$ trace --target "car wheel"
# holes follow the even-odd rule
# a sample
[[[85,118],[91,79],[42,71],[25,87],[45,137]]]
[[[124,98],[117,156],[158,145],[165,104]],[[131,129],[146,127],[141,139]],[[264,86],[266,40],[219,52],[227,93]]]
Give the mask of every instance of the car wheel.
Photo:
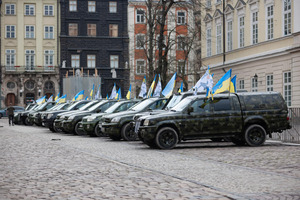
[[[161,149],[171,149],[175,147],[178,142],[178,135],[176,131],[173,128],[169,127],[165,127],[161,129],[160,129],[157,134],[155,140],[156,145]]]
[[[121,133],[121,137],[124,139],[122,140],[129,141],[136,141],[138,137],[130,123],[125,124],[122,128]]]
[[[54,126],[53,127],[53,132],[61,132],[62,130]]]
[[[81,122],[77,122],[75,126],[74,130],[76,134],[77,135],[81,135],[79,136],[86,135],[87,135],[85,131],[79,129],[79,123]]]
[[[245,146],[246,144],[246,142],[241,138],[237,138],[233,137],[229,140],[231,140],[231,142],[238,146]]]
[[[120,136],[110,135],[109,136],[110,138],[115,141],[120,141],[121,139],[121,137]]]
[[[261,125],[255,124],[248,126],[244,134],[244,139],[247,144],[247,145],[252,146],[259,146],[263,144],[265,142],[266,138],[266,132],[264,128]]]
[[[49,127],[49,130],[53,132],[57,132],[53,129],[55,128]]]
[[[153,149],[157,149],[158,147],[155,142],[155,140],[150,141],[146,140],[143,140],[143,144],[144,143],[149,146],[149,147]]]
[[[0,112],[0,120],[3,116]]]
[[[99,123],[97,123],[94,129],[94,135],[98,137],[102,137],[106,136],[101,130],[99,126]]]
[[[25,120],[25,125],[30,126],[34,125],[33,124],[30,120],[29,122],[28,116]]]

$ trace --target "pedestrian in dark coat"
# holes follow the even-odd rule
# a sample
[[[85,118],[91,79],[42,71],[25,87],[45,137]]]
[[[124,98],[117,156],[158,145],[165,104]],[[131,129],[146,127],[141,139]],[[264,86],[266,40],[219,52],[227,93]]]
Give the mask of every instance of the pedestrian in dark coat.
[[[10,103],[10,107],[7,108],[7,113],[9,121],[9,125],[11,126],[12,124],[14,126],[13,120],[14,116],[14,111],[15,109],[12,105],[12,103]]]

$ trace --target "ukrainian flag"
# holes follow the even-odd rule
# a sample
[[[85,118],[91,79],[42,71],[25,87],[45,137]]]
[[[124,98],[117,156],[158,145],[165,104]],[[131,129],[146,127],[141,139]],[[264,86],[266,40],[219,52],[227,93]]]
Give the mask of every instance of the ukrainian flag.
[[[72,101],[78,100],[82,100],[83,99],[84,91],[83,89],[82,91],[81,91],[75,95],[75,96]]]
[[[66,99],[67,95],[64,95],[57,100],[55,101],[58,103],[65,103],[66,101]]]
[[[114,86],[112,90],[111,95],[109,99],[114,99],[116,96],[117,95],[116,84],[114,84]]]
[[[161,81],[160,74],[159,75],[159,79],[154,92],[153,96],[156,97],[160,97],[160,94],[162,89],[161,85]]]
[[[36,100],[37,105],[38,104],[41,104],[45,102],[46,100],[46,96],[41,97],[40,99]]]
[[[107,93],[106,100],[110,98],[109,97]]]
[[[94,85],[93,83],[93,87],[90,93],[90,98],[92,101],[93,97],[94,87]]]
[[[230,69],[216,84],[212,89],[212,94],[217,94],[225,91],[229,91],[231,80],[231,75],[232,69]]]
[[[53,95],[51,95],[47,101],[48,102],[53,101]]]
[[[183,91],[183,80],[181,84],[181,85],[178,91],[178,93],[182,93]]]
[[[120,100],[121,98],[121,90],[120,87],[115,98],[116,100]]]
[[[129,89],[129,90],[126,96],[126,100],[127,98],[129,100],[131,97],[131,83]]]
[[[60,93],[60,91],[55,98],[54,100],[57,101],[55,100],[59,99]]]
[[[146,77],[145,75],[142,83],[141,88],[139,95],[139,97],[146,98],[147,97],[146,82]]]
[[[155,77],[149,89],[147,94],[147,98],[150,98],[151,97],[153,92],[156,79],[156,74]]]
[[[173,90],[175,86],[176,74],[177,74],[176,71],[166,86],[162,92],[163,95],[167,98],[168,98],[172,95],[173,91]]]
[[[230,89],[230,93],[233,93],[237,91],[236,88],[236,74],[232,79],[231,77]]]

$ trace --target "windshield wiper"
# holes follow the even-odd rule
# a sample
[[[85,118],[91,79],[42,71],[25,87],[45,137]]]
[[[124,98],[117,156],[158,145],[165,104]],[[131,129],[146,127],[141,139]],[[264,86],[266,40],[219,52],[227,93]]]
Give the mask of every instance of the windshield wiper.
[[[172,109],[169,111],[176,112],[178,112],[176,110]]]

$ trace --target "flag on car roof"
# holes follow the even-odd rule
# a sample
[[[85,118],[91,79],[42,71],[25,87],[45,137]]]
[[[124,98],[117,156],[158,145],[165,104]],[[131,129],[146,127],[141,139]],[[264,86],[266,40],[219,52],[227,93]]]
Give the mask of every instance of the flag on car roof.
[[[83,90],[79,92],[74,96],[74,99],[73,97],[72,101],[81,100],[83,99],[84,94],[84,90]]]
[[[147,96],[146,81],[146,77],[145,75],[141,86],[141,90],[139,94],[139,97],[146,98]]]
[[[126,100],[127,98],[129,100],[131,97],[131,83],[128,91],[128,92],[126,96]]]
[[[167,98],[168,98],[172,95],[173,91],[173,90],[175,86],[176,74],[177,74],[176,71],[170,80],[167,84],[163,91],[162,92],[163,95]]]
[[[212,89],[212,94],[217,94],[225,91],[229,91],[231,80],[231,74],[232,70],[230,70],[232,69],[228,70],[224,76],[220,79]]]
[[[113,88],[110,96],[109,99],[114,99],[116,96],[117,94],[116,85],[114,82],[114,87]]]
[[[159,73],[159,79],[154,92],[153,95],[153,97],[160,97],[160,94],[162,90],[161,84],[161,80],[160,75]]]
[[[58,103],[65,103],[66,101],[66,99],[67,95],[64,95],[55,101]]]
[[[151,97],[153,92],[156,79],[156,74],[154,78],[154,79],[149,89],[147,94],[147,98],[150,98]]]
[[[237,91],[236,88],[236,74],[232,79],[231,77],[230,87],[230,91],[229,89],[230,93],[233,93]]]
[[[60,94],[60,91],[55,98],[54,101],[55,101],[59,98]]]

